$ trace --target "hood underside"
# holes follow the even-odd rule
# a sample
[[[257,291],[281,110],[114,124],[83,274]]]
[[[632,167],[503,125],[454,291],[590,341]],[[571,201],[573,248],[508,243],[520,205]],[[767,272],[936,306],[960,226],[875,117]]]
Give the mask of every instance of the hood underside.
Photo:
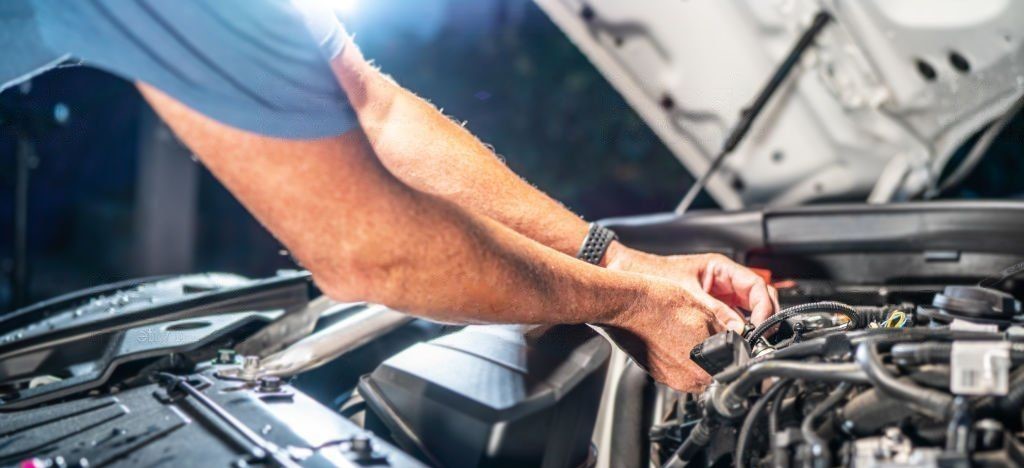
[[[903,0],[652,0],[642,4],[612,0],[535,0],[630,103],[688,169],[697,176],[705,171],[729,130],[817,12],[824,8],[834,18],[754,125],[753,130],[708,183],[708,190],[724,209],[754,205],[792,205],[828,199],[865,199],[880,202],[913,198],[932,189],[954,152],[974,133],[1009,110],[1024,90],[1024,1]]]

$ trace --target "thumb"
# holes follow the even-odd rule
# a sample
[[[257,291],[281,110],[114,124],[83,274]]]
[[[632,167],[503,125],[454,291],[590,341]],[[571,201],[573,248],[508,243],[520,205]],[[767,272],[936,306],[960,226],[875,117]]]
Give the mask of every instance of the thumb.
[[[742,314],[720,301],[706,294],[704,301],[707,308],[712,314],[716,321],[714,329],[718,332],[729,330],[734,331],[741,334],[746,326],[746,322]]]

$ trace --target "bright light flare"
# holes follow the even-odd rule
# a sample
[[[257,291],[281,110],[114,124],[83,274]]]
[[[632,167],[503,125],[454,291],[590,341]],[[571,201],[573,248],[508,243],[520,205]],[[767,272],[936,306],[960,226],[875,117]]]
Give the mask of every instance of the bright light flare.
[[[353,13],[357,9],[358,5],[358,0],[322,0],[327,2],[334,10],[337,14],[347,15]]]

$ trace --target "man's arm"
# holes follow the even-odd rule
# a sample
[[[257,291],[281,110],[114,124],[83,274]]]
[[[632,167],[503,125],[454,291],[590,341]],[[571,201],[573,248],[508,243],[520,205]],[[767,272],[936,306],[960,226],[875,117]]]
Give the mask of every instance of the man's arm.
[[[560,204],[518,177],[499,158],[468,131],[439,112],[435,107],[399,86],[366,61],[354,43],[350,43],[332,62],[332,67],[353,106],[374,151],[388,170],[405,183],[419,190],[440,196],[476,213],[492,218],[520,233],[565,254],[575,256],[588,230],[587,223]],[[614,269],[664,277],[695,285],[730,305],[750,310],[755,324],[772,314],[777,306],[776,292],[758,275],[720,255],[662,257],[635,251],[616,242],[611,245],[601,265]],[[734,328],[742,327],[742,319],[734,313],[724,312]]]
[[[715,321],[721,307],[673,283],[628,273],[608,271],[573,259],[540,244],[489,218],[472,214],[443,199],[408,188],[380,165],[361,130],[356,129],[338,137],[316,140],[282,140],[240,131],[204,117],[152,88],[140,84],[141,91],[154,108],[222,183],[308,268],[323,291],[337,300],[369,300],[438,320],[459,322],[566,323],[604,323],[632,344],[635,355],[659,379],[679,389],[693,389],[708,381],[706,375],[686,359],[688,349],[724,325]]]
[[[575,256],[588,230],[588,224],[559,203],[522,180],[471,133],[445,116],[433,106],[395,83],[366,61],[354,43],[349,43],[341,54],[332,61],[332,66],[375,152],[387,169],[405,183],[419,190],[440,196],[468,209],[492,218],[537,241],[563,253]]]

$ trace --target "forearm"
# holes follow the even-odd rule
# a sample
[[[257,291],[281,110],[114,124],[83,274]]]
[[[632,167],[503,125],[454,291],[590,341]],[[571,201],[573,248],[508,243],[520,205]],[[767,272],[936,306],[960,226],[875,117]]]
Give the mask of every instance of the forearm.
[[[636,275],[608,271],[575,261],[535,242],[488,218],[477,216],[439,198],[408,188],[379,165],[358,129],[338,138],[312,141],[278,140],[241,132],[213,122],[143,86],[145,96],[220,181],[308,268],[324,291],[337,299],[375,301],[434,319],[459,322],[565,323],[610,322],[648,291],[649,282]]]
[[[394,83],[365,61],[353,43],[332,65],[354,108],[376,154],[389,171],[411,187],[442,197],[466,209],[491,218],[541,243],[566,254],[575,255],[587,231],[587,223],[560,204],[518,177],[495,154],[468,131],[445,116],[430,104]]]

